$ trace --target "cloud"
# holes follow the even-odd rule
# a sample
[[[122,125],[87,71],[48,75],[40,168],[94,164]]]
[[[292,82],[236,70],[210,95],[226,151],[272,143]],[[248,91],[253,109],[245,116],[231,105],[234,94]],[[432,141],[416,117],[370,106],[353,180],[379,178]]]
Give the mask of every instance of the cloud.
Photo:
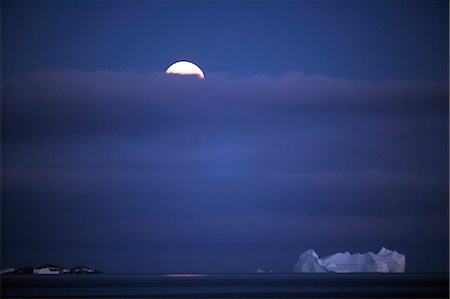
[[[103,71],[91,72],[75,70],[40,70],[6,79],[4,83],[3,108],[4,140],[51,139],[88,136],[148,134],[152,135],[182,127],[194,128],[215,127],[244,128],[279,128],[304,125],[315,121],[314,116],[318,114],[327,115],[330,121],[342,118],[373,117],[418,118],[425,122],[433,122],[436,116],[445,117],[448,107],[448,82],[418,81],[390,81],[374,82],[362,80],[352,80],[291,72],[278,77],[258,76],[231,79],[215,74],[209,75],[207,80],[200,81],[193,78],[167,76],[159,73],[141,73],[134,71]]]
[[[4,80],[2,104],[2,220],[5,261],[20,260],[23,255],[37,259],[56,256],[76,262],[80,253],[84,260],[101,261],[100,268],[107,269],[111,259],[102,256],[106,248],[110,249],[109,257],[123,258],[121,267],[138,269],[142,262],[132,258],[131,254],[149,255],[148,259],[158,270],[175,269],[186,258],[196,259],[197,264],[213,263],[217,255],[251,255],[264,248],[258,256],[271,256],[271,260],[286,264],[287,271],[295,260],[283,260],[288,256],[296,257],[301,249],[312,246],[325,254],[340,250],[375,250],[384,245],[415,252],[417,258],[434,250],[428,244],[440,246],[447,240],[447,230],[432,230],[448,223],[448,83],[427,81],[390,81],[376,82],[328,77],[291,72],[277,77],[257,76],[230,79],[219,74],[210,74],[203,80],[154,73],[64,70],[41,70],[15,76]],[[421,265],[423,269],[438,268],[445,264],[440,257],[432,266]],[[246,267],[257,268],[256,257]],[[239,265],[232,269],[249,269]],[[194,266],[186,262],[186,269]]]

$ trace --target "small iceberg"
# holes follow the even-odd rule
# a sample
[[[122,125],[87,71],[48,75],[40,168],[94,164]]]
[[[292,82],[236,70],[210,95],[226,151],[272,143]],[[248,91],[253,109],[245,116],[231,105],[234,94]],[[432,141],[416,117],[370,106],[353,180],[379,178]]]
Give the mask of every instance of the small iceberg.
[[[260,274],[267,273],[274,273],[274,271],[272,270],[268,270],[270,271],[263,270],[259,268],[256,270],[256,273]]]

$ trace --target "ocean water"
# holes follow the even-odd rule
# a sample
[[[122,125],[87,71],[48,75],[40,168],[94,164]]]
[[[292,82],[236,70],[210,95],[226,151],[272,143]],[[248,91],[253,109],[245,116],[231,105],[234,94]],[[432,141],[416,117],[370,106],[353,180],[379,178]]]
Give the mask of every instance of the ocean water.
[[[419,273],[386,274],[362,273],[342,274],[326,273],[324,274],[151,274],[147,275],[137,274],[87,274],[75,275],[71,274],[61,275],[2,275],[1,280],[1,298],[156,298],[449,298],[449,278],[448,273],[443,274]]]

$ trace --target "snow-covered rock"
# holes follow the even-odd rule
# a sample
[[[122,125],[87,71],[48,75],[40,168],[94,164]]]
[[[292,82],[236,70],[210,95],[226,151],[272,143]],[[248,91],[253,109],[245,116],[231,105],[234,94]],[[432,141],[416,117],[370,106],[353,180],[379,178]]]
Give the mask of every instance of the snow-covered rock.
[[[36,268],[33,270],[33,274],[59,274],[61,273],[57,270],[53,270],[49,268],[45,267],[46,268]]]
[[[95,269],[84,266],[77,266],[71,270],[71,273],[102,273],[99,271],[95,270]]]
[[[90,267],[82,266],[78,266],[72,269],[65,268],[57,265],[51,264],[45,264],[38,267],[33,266],[29,266],[16,269],[12,268],[5,269],[0,271],[0,274],[12,273],[17,274],[34,274],[39,275],[44,274],[72,274],[95,273],[103,273]]]
[[[405,272],[406,262],[405,256],[395,251],[390,250],[383,247],[377,254],[370,252],[362,254],[358,253],[354,254],[350,254],[349,252],[339,253],[320,258],[314,250],[310,249],[301,254],[297,262],[294,267],[294,272],[320,273],[327,272],[345,273],[356,272],[363,272],[400,273]]]
[[[61,274],[70,273],[70,270],[56,265],[48,264],[46,264],[39,267],[33,269],[33,274]]]
[[[6,269],[2,269],[0,272],[0,275],[11,273],[14,273],[15,272],[15,268],[4,268]]]
[[[22,267],[17,269],[15,272],[17,274],[33,274],[34,268],[33,266],[25,266],[27,267]]]

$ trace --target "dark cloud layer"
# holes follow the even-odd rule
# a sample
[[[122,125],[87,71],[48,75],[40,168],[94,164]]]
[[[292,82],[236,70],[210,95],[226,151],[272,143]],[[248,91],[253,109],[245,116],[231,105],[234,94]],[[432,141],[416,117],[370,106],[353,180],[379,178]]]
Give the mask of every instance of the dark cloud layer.
[[[200,81],[195,78],[174,78],[161,74],[152,73],[144,74],[132,71],[116,72],[101,71],[97,72],[69,71],[36,71],[5,81],[5,124],[8,128],[4,138],[44,138],[53,136],[57,138],[80,134],[127,134],[143,133],[152,134],[175,127],[227,127],[242,129],[300,126],[307,125],[315,113],[327,114],[332,120],[337,117],[352,118],[361,115],[365,117],[392,117],[401,118],[415,116],[428,123],[437,115],[445,116],[447,109],[447,86],[446,82],[400,81],[372,82],[368,81],[340,79],[322,76],[309,76],[299,73],[289,73],[279,77],[257,76],[240,79],[229,79],[216,75],[210,75],[206,81]],[[320,122],[330,123],[326,118],[320,118]]]
[[[65,264],[90,263],[106,271],[168,272],[173,271],[253,271],[257,267],[270,267],[289,272],[299,253],[311,247],[323,254],[346,250],[357,251],[377,250],[383,245],[407,253],[408,271],[448,271],[448,83],[429,81],[374,81],[353,80],[292,72],[277,77],[257,76],[230,79],[219,74],[207,74],[206,80],[153,73],[63,70],[41,70],[11,77],[3,81],[2,122],[2,193],[2,266],[53,261]]]

